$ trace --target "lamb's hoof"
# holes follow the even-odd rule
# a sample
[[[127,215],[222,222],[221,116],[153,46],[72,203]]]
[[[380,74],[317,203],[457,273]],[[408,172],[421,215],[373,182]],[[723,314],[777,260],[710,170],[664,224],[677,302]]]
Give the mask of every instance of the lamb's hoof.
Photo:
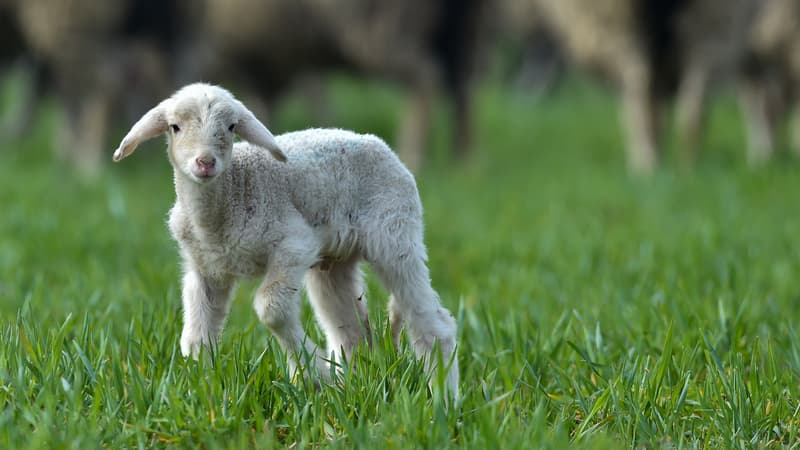
[[[208,341],[210,340],[191,336],[185,336],[181,336],[180,345],[182,355],[186,358],[190,357],[196,361],[198,360],[203,349],[207,351],[212,350],[213,344]]]

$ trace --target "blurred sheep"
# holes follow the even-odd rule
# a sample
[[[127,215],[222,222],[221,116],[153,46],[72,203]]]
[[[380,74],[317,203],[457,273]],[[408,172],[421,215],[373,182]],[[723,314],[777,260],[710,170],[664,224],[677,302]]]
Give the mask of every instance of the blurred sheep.
[[[201,49],[194,60],[209,62],[200,72],[210,74],[209,78],[248,88],[270,103],[301,75],[334,69],[345,69],[362,75],[382,77],[408,87],[411,93],[410,107],[400,131],[399,153],[409,167],[416,168],[421,164],[430,129],[432,101],[438,91],[444,90],[452,101],[455,118],[453,148],[462,156],[470,146],[469,81],[481,9],[485,0],[417,0],[401,2],[384,0],[204,0],[201,26],[195,29],[196,48]]]
[[[556,39],[542,20],[541,14],[537,13],[537,6],[534,1],[501,0],[498,11],[484,25],[486,31],[495,44],[496,54],[501,60],[503,73],[512,76],[510,80],[513,88],[535,93],[537,96],[551,93],[563,78],[567,68],[564,56]]]
[[[0,68],[6,69],[5,67],[21,56],[23,47],[22,38],[21,34],[14,17],[14,10],[12,0],[0,0]]]
[[[725,2],[714,0],[594,0],[590,2],[579,0],[504,0],[504,11],[515,18],[517,28],[526,26],[519,18],[529,17],[529,23],[549,29],[574,63],[599,73],[620,87],[623,123],[627,136],[627,157],[629,168],[636,173],[649,173],[657,166],[660,156],[660,138],[668,98],[676,97],[677,122],[683,158],[691,161],[701,131],[703,107],[709,81],[716,77],[734,72],[745,54],[747,29],[759,0],[733,0]]]
[[[15,103],[2,110],[0,117],[0,142],[18,138],[27,131],[31,122],[37,99],[33,97],[38,76],[38,67],[32,59],[26,55],[23,37],[15,17],[12,0],[0,0],[0,80],[4,81],[17,75],[21,80]]]
[[[44,0],[5,0],[12,3],[12,8],[23,39],[23,45],[36,63],[37,75],[46,78],[45,82],[34,83],[38,94],[46,87],[51,89],[57,100],[57,105],[62,108],[61,121],[54,145],[57,154],[88,174],[96,172],[99,167],[116,103],[122,104],[119,95],[127,95],[136,98],[139,102],[125,101],[125,105],[133,104],[134,114],[142,113],[151,98],[159,98],[170,90],[163,44],[170,41],[172,25],[168,20],[171,2],[158,2],[154,0],[108,0],[100,2],[93,0],[62,0],[55,2]]]
[[[800,0],[764,0],[749,35],[748,58],[744,67],[742,81],[740,85],[740,101],[748,128],[749,148],[749,160],[753,163],[759,163],[768,159],[774,151],[776,130],[784,118],[795,112],[792,127],[792,151],[800,157]]]

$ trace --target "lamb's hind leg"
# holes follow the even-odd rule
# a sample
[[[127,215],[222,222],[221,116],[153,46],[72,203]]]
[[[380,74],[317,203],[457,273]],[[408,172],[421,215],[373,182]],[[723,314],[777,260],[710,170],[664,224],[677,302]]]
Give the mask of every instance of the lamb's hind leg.
[[[403,326],[403,318],[398,305],[395,299],[394,295],[390,295],[388,307],[389,323],[393,342],[396,348],[399,348],[400,342],[400,336]]]
[[[254,308],[261,322],[265,324],[288,354],[291,373],[295,373],[300,365],[304,365],[312,371],[312,379],[317,372],[325,379],[329,378],[329,369],[324,355],[303,329],[300,317],[300,292],[303,276],[309,265],[303,265],[288,267],[280,266],[276,264],[276,268],[268,273],[257,292],[254,304]]]
[[[343,356],[349,360],[354,349],[365,336],[369,339],[370,335],[363,276],[360,270],[358,257],[342,262],[326,263],[313,267],[306,275],[306,287],[318,321],[324,330],[328,341],[328,356],[333,354],[338,361]]]
[[[419,245],[412,245],[408,252],[397,253],[404,256],[398,260],[373,262],[374,268],[387,289],[392,293],[392,300],[390,304],[390,314],[393,331],[398,333],[404,322],[408,330],[408,336],[417,356],[425,359],[426,368],[442,370],[438,365],[438,357],[433,350],[438,346],[443,364],[450,366],[444,378],[448,389],[453,397],[458,397],[458,367],[456,353],[456,322],[451,313],[440,304],[438,296],[430,285],[429,272],[424,260],[424,248]]]

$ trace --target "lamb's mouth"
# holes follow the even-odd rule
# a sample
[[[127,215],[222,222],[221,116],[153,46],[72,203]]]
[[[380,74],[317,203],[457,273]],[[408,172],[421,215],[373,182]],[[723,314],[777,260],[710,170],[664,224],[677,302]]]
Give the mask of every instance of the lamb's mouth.
[[[201,183],[207,183],[211,181],[217,177],[218,173],[200,172],[191,171],[191,176],[196,182]]]

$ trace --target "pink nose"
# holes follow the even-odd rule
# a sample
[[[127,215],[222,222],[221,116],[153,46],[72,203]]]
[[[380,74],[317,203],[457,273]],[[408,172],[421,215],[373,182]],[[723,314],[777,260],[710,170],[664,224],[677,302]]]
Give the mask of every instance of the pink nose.
[[[208,169],[214,167],[216,163],[216,159],[213,157],[198,157],[200,158],[196,158],[196,162],[199,167]]]

